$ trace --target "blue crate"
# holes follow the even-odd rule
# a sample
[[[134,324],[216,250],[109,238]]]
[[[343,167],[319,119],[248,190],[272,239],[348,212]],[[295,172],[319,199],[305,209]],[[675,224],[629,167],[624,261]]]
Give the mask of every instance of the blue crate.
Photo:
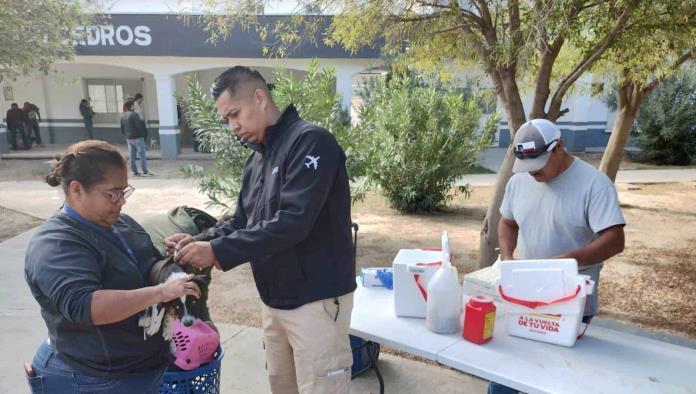
[[[160,382],[159,394],[220,394],[220,386],[221,361],[224,356],[223,348],[219,348],[214,358],[211,362],[200,367],[189,371],[169,371],[165,372]]]

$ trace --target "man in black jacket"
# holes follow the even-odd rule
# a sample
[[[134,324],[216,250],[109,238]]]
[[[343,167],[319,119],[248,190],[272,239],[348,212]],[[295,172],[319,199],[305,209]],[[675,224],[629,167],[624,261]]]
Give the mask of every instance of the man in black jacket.
[[[255,150],[245,162],[242,187],[234,215],[216,227],[195,237],[179,234],[166,239],[167,246],[176,251],[179,263],[202,267],[213,265],[226,271],[250,260],[257,288],[264,305],[262,309],[264,338],[271,389],[275,393],[349,393],[352,357],[348,336],[355,287],[355,269],[351,235],[350,194],[344,153],[330,132],[301,119],[292,105],[281,113],[273,102],[265,81],[257,71],[238,66],[227,70],[216,79],[212,89],[218,111],[238,138]]]

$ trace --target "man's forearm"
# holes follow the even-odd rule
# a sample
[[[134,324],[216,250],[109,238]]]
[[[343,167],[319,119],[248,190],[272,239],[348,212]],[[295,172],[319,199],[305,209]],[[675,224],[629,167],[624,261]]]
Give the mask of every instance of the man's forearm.
[[[500,251],[500,260],[513,260],[513,253],[516,247],[518,234],[518,228],[516,224],[503,218],[501,218],[498,228],[498,232]]]

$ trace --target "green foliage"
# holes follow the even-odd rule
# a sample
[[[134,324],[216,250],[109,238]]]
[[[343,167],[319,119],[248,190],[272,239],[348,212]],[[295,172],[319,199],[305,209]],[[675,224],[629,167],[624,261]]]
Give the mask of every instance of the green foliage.
[[[686,73],[668,79],[657,87],[641,107],[636,120],[636,124],[639,131],[636,142],[642,149],[639,159],[657,164],[674,165],[689,165],[696,157],[696,78],[693,73]]]
[[[195,74],[188,74],[186,79],[189,95],[181,100],[187,121],[196,138],[200,141],[202,150],[212,152],[214,159],[211,168],[204,168],[198,165],[189,165],[183,168],[184,173],[197,179],[199,191],[205,194],[209,199],[208,206],[230,209],[235,205],[238,193],[241,188],[242,173],[244,162],[250,151],[242,146],[217,113],[213,100],[204,93]]]
[[[93,17],[88,15],[92,6],[91,1],[45,0],[26,1],[22,0],[0,0],[0,82],[3,78],[12,79],[37,71],[48,72],[54,62],[61,59],[70,59],[74,54],[74,40],[84,38],[75,33],[77,26],[88,25]]]
[[[288,69],[281,67],[275,69],[276,79],[272,93],[274,101],[280,110],[293,103],[296,107],[300,116],[304,119],[327,129],[333,133],[339,144],[345,151],[347,158],[346,165],[351,182],[356,182],[358,178],[364,174],[365,159],[363,155],[365,141],[354,136],[355,131],[351,125],[348,112],[341,107],[341,97],[335,90],[334,68],[330,67],[320,70],[318,61],[314,59],[310,62],[306,77],[302,79],[296,79]],[[353,190],[354,198],[362,198],[362,191],[354,187]]]
[[[197,79],[192,74],[187,76],[189,96],[181,100],[189,123],[195,135],[201,142],[202,150],[213,152],[214,158],[211,169],[192,165],[184,168],[184,173],[197,179],[199,190],[209,197],[209,205],[231,209],[235,204],[241,185],[241,179],[244,162],[251,152],[238,142],[233,134],[218,115],[213,101],[204,93]],[[340,107],[340,96],[334,90],[335,82],[333,69],[329,68],[320,71],[318,61],[312,60],[305,79],[298,79],[286,68],[280,67],[275,69],[276,77],[272,94],[275,103],[281,111],[291,103],[295,105],[299,114],[303,119],[326,128],[333,133],[347,155],[347,168],[352,181],[364,173],[364,159],[360,154],[360,144],[365,142],[351,136],[353,129],[348,121],[347,112]],[[356,181],[351,191],[354,199],[361,198],[365,192]]]
[[[410,213],[434,211],[453,197],[450,191],[458,178],[469,171],[478,161],[478,153],[488,145],[498,122],[498,115],[491,116],[485,126],[481,127],[480,123],[482,112],[474,95],[458,92],[450,85],[445,85],[432,78],[406,74],[371,80],[365,88],[363,105],[359,110],[360,122],[357,126],[368,142],[366,174],[370,182],[378,185],[392,206],[399,211]],[[459,187],[457,191],[468,193],[468,187]]]

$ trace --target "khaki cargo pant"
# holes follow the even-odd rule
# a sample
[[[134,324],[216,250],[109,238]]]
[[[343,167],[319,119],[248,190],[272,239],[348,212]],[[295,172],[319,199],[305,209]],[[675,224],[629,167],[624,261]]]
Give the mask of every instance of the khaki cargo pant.
[[[262,305],[262,320],[267,367],[271,389],[274,394],[297,393],[307,394],[334,393],[349,393],[352,361],[352,354],[348,337],[349,333],[350,319],[353,306],[353,293],[337,297],[338,306],[333,298],[312,302],[293,310],[281,310]]]

